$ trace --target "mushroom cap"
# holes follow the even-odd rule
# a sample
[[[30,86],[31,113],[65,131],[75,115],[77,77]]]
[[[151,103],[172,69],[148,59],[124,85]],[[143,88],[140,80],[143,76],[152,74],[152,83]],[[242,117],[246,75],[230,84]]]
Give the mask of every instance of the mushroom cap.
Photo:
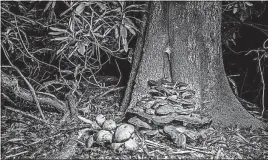
[[[110,119],[111,120],[107,120],[103,123],[102,128],[106,130],[114,130],[116,128],[116,124],[114,120]]]
[[[101,144],[101,143],[110,142],[111,144],[112,140],[112,136],[113,137],[112,133],[106,130],[100,130],[96,135],[96,143]]]
[[[124,144],[125,144],[125,149],[128,150],[133,151],[138,150],[139,147],[136,141],[131,138],[132,139],[127,140]]]
[[[112,142],[111,147],[114,151],[119,151],[119,152],[123,150],[124,146],[123,148],[124,144],[125,143],[113,143]]]
[[[104,115],[100,114],[98,115],[97,115],[95,119],[96,119],[97,124],[100,126],[102,126],[106,119]]]
[[[124,123],[125,124],[123,124],[116,128],[114,135],[114,142],[119,143],[124,142],[131,138],[132,134],[133,134],[135,129],[133,125]]]

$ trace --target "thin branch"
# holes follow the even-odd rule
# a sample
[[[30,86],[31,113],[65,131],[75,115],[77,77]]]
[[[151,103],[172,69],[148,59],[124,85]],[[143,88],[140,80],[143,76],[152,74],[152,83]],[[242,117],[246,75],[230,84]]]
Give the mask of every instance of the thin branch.
[[[124,86],[122,87],[112,88],[107,91],[92,98],[93,99],[97,98],[98,96],[99,98],[104,96],[112,92],[120,90],[126,88]]]
[[[242,96],[244,86],[245,82],[247,76],[248,68],[247,68],[243,81],[240,91],[240,96]]]
[[[264,67],[262,70],[261,61],[264,56],[264,54],[260,56],[260,52],[266,52],[262,49],[253,49],[255,50],[251,50],[247,53],[244,55],[247,55],[253,52],[257,53],[258,68],[259,68],[261,78],[262,88],[262,111],[261,115],[262,117],[264,116],[265,108],[265,89],[266,85],[265,83],[264,76],[263,71],[264,73]],[[266,41],[263,42],[266,43],[267,39]]]
[[[14,106],[16,106],[15,102],[9,98],[6,94],[2,93],[1,94],[3,97],[4,98]]]
[[[205,151],[195,148],[188,146],[187,145],[185,149],[191,150],[194,151],[201,153],[213,155],[216,155],[214,153]]]
[[[257,50],[258,58],[258,66],[260,71],[262,86],[262,115],[261,113],[262,117],[264,116],[265,106],[265,87],[266,87],[264,79],[264,74],[263,76],[264,67],[262,71],[261,63],[261,59],[258,51]]]
[[[119,78],[118,82],[117,82],[116,86],[118,86],[121,80],[122,76],[122,74],[119,66],[116,59],[115,60],[115,61],[117,68],[119,72],[120,77]]]
[[[20,155],[28,153],[30,151],[25,151],[11,155],[9,155],[5,157],[6,159],[13,158]]]
[[[11,66],[16,70],[26,83],[28,86],[30,90],[34,100],[36,103],[36,105],[43,119],[44,119],[46,122],[45,117],[43,113],[40,105],[38,100],[34,89],[27,79],[26,78],[15,65],[11,62],[7,53],[6,49],[2,46],[4,53]]]

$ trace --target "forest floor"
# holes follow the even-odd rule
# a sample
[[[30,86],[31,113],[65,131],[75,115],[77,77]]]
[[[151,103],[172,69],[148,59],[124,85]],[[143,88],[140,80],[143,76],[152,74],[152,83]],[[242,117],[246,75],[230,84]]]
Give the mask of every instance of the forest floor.
[[[75,149],[75,153],[70,159],[105,159],[153,159],[162,158],[169,159],[173,158],[180,159],[184,159],[188,158],[195,159],[212,159],[268,159],[268,131],[260,130],[253,131],[249,129],[227,128],[219,130],[214,130],[207,137],[194,142],[190,142],[183,148],[178,148],[165,136],[161,135],[157,135],[149,137],[143,137],[142,143],[139,145],[139,149],[135,151],[124,151],[118,152],[111,149],[109,144],[103,145],[94,145],[89,148],[87,146],[87,135],[80,139]],[[89,127],[86,123],[81,121],[81,124],[74,126],[70,125],[60,129],[56,132],[51,132],[51,127],[45,125],[41,122],[15,111],[12,111],[1,104],[1,159],[20,159],[24,158],[31,159],[44,159],[52,154],[60,151],[67,142],[66,141],[70,136],[72,132],[80,130]],[[119,102],[122,94],[120,90],[102,96],[96,97],[92,103],[87,103],[87,99],[108,91],[104,89],[92,89],[87,91],[82,102],[78,107],[78,114],[88,119],[93,120],[97,115],[102,114],[108,119],[112,119],[118,121],[122,118],[122,114],[119,110]],[[44,111],[46,117],[52,126],[58,123],[61,115],[51,111]],[[28,107],[27,113],[33,115],[39,115],[38,111]],[[19,103],[25,105],[31,106],[27,102],[20,100],[16,100],[15,103]]]

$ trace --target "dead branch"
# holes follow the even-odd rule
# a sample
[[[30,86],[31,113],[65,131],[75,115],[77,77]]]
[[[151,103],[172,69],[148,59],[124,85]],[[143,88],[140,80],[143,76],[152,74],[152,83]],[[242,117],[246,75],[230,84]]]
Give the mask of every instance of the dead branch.
[[[28,153],[30,151],[24,151],[19,153],[11,155],[4,157],[7,159],[16,157],[20,155]]]
[[[9,98],[6,94],[2,93],[1,94],[3,97],[4,98],[14,106],[16,106],[15,102]]]
[[[5,55],[10,64],[19,74],[23,79],[29,88],[33,99],[34,100],[39,111],[43,119],[45,120],[45,117],[43,113],[40,105],[38,99],[37,101],[37,97],[34,89],[27,79],[25,77],[15,65],[11,62],[7,53],[7,52],[4,47],[2,47]]]
[[[186,149],[194,151],[205,154],[216,155],[214,153],[205,151],[195,148],[187,146],[186,146],[185,150]]]
[[[112,92],[118,91],[125,88],[124,86],[122,87],[112,88],[103,93],[100,94],[92,98],[93,99],[102,97]]]
[[[8,75],[5,73],[1,71],[1,85],[2,87],[10,90],[18,97],[23,99],[27,101],[33,102],[34,100],[32,95],[31,92],[25,89],[20,87],[16,78],[16,77]],[[54,107],[59,111],[65,113],[66,113],[66,104],[60,100],[59,100],[54,96],[50,94],[41,92],[37,92],[36,95],[37,101],[43,104],[49,105]]]
[[[115,58],[115,63],[116,65],[120,76],[118,81],[116,85],[114,86],[118,86],[121,80],[122,76],[122,74],[120,68],[116,59]]]

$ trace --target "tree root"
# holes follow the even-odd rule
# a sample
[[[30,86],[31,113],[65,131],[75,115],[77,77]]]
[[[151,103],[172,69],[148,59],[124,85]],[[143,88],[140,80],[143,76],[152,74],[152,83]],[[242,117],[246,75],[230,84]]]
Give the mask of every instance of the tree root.
[[[18,79],[16,77],[8,75],[5,73],[1,71],[1,86],[5,89],[12,91],[16,96],[23,99],[27,101],[34,102],[34,100],[31,92],[30,91],[20,87],[18,83]],[[58,99],[53,95],[47,93],[41,92],[36,92],[36,96],[38,101],[42,104],[53,106],[55,108],[59,111],[65,114],[67,111],[66,104],[62,101]],[[41,106],[44,107],[46,106]]]
[[[32,115],[19,110],[13,108],[8,106],[4,106],[5,108],[14,112],[16,112],[26,116],[34,119],[44,123],[48,123],[46,121],[37,117]]]

